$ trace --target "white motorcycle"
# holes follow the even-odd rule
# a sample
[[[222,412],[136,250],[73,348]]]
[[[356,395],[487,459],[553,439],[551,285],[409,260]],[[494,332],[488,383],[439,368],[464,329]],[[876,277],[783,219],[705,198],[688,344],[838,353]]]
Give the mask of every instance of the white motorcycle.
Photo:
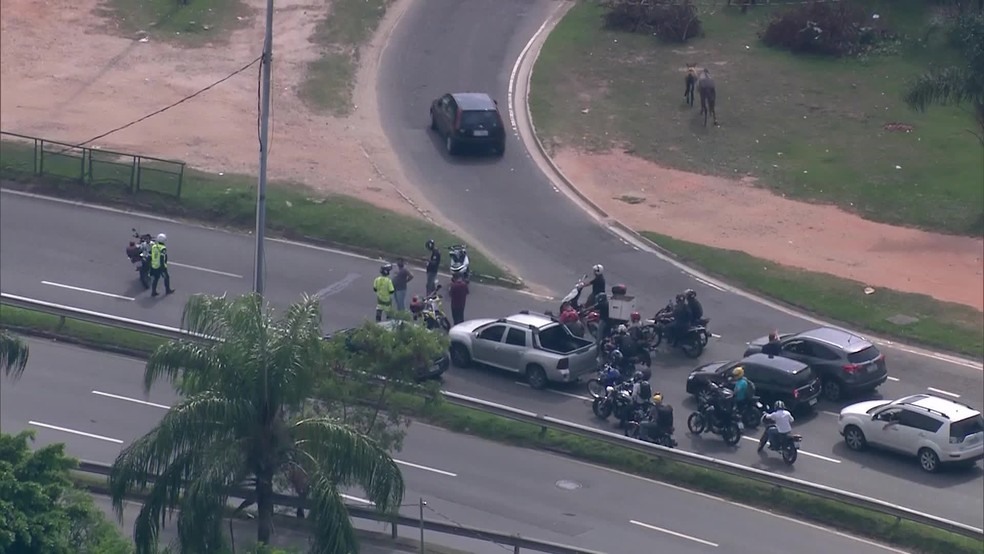
[[[450,260],[450,269],[453,274],[459,274],[467,281],[470,277],[470,261],[467,252],[466,246],[458,244],[454,245],[448,247]]]

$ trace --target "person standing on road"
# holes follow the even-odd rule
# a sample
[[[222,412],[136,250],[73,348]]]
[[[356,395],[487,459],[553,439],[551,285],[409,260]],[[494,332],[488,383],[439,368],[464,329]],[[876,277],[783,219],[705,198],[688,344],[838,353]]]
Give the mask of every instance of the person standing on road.
[[[165,294],[171,294],[175,292],[170,285],[170,280],[167,265],[167,255],[166,242],[167,238],[164,233],[160,233],[151,247],[151,271],[152,275],[151,296],[155,297],[159,295],[157,291],[158,283],[161,277],[164,277]]]
[[[396,310],[401,312],[406,310],[406,301],[407,285],[413,278],[413,274],[405,266],[405,260],[401,258],[397,260],[397,270],[392,280],[394,288],[394,300]]]
[[[382,316],[385,311],[389,315],[392,303],[392,296],[394,292],[394,287],[393,282],[389,276],[393,265],[388,263],[381,266],[380,271],[380,275],[376,277],[373,283],[373,290],[376,295],[375,321],[378,322],[382,321]]]
[[[437,282],[437,277],[441,261],[441,254],[439,250],[436,246],[435,241],[431,239],[426,242],[426,248],[431,253],[426,267],[426,278],[427,276],[426,291],[427,295],[431,294],[436,290]]]
[[[449,294],[451,306],[452,318],[454,325],[461,324],[464,320],[464,312],[466,303],[466,299],[469,293],[468,282],[458,274],[456,272],[452,277],[452,281],[449,287]]]

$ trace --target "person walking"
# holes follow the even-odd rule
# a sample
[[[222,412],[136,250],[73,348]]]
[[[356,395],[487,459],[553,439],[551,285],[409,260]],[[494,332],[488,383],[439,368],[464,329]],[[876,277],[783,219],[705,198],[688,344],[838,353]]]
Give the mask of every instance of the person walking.
[[[435,241],[431,239],[426,242],[426,247],[430,254],[426,267],[426,275],[427,279],[426,286],[426,293],[428,296],[436,290],[437,284],[437,277],[441,261],[441,254],[439,250],[436,246]]]
[[[413,275],[405,265],[405,260],[401,258],[397,260],[397,270],[392,280],[393,282],[394,292],[393,296],[396,310],[401,312],[406,310],[406,296],[408,283],[413,279]]]
[[[390,314],[392,303],[392,296],[395,291],[392,279],[389,276],[392,269],[392,264],[387,263],[380,267],[380,275],[376,277],[373,283],[373,290],[376,296],[375,322],[381,322],[383,313]]]
[[[163,233],[160,233],[151,247],[151,271],[152,275],[151,296],[154,297],[159,296],[157,290],[159,279],[163,276],[165,289],[165,294],[171,294],[175,292],[171,287],[167,264],[168,259],[166,245],[167,236]]]
[[[461,324],[464,320],[464,312],[466,303],[466,299],[469,293],[468,282],[460,275],[456,273],[452,277],[452,281],[449,287],[449,294],[451,306],[452,318],[454,325]]]

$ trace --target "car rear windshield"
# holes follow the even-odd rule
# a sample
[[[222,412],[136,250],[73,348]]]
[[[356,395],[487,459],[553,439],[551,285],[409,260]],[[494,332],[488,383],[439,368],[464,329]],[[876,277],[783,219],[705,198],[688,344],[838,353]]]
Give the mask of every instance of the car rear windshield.
[[[984,416],[979,414],[963,420],[951,423],[950,430],[950,436],[954,438],[958,438],[962,439],[973,434],[984,432]]]
[[[856,364],[869,362],[877,358],[881,355],[880,351],[874,346],[869,347],[854,353],[850,353],[848,356],[849,361]]]
[[[498,127],[499,120],[496,112],[491,110],[483,111],[465,111],[462,113],[461,126],[465,128],[483,127],[488,128],[493,128]]]

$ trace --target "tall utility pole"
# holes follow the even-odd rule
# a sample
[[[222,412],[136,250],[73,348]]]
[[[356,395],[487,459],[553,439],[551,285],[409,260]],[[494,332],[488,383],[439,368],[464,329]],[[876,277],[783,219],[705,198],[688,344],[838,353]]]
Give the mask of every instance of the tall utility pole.
[[[267,172],[267,166],[269,138],[269,118],[271,98],[271,74],[273,39],[273,22],[274,0],[267,0],[264,48],[262,59],[262,72],[260,122],[260,150],[256,213],[255,248],[255,269],[253,291],[262,296],[264,292],[265,253],[264,248]]]

